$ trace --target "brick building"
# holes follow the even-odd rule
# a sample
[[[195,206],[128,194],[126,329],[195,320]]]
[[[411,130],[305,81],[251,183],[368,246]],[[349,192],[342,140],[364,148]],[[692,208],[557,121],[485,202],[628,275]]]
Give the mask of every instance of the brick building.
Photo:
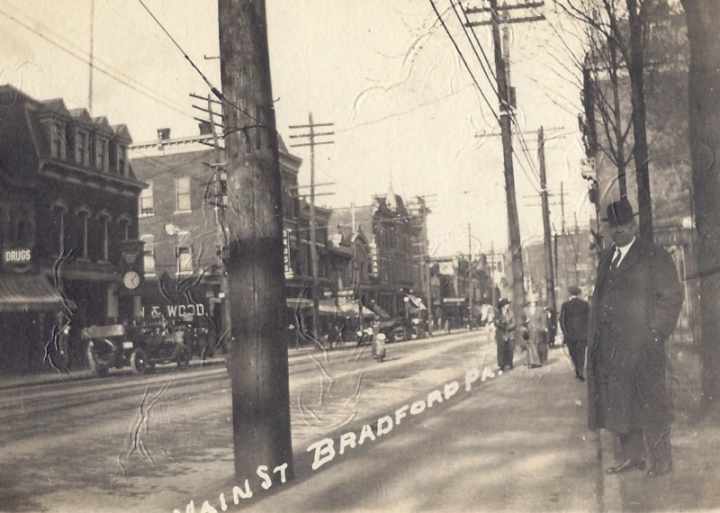
[[[334,209],[328,224],[332,235],[338,234],[346,240],[353,240],[356,257],[354,262],[356,294],[368,305],[378,305],[389,314],[395,316],[404,315],[404,300],[406,293],[416,287],[421,268],[421,248],[414,244],[419,240],[422,223],[418,223],[413,214],[409,212],[402,198],[391,190],[386,196],[375,196],[371,205]]]
[[[0,269],[0,365],[21,370],[43,368],[42,354],[57,312],[64,307],[72,316],[71,355],[76,364],[82,362],[80,331],[84,326],[131,319],[138,305],[131,291],[122,285],[122,272],[131,265],[140,270],[136,257],[141,252],[137,237],[137,203],[143,183],[136,178],[126,155],[131,138],[125,125],[110,125],[105,117],[91,117],[85,109],[68,109],[61,98],[39,102],[10,85],[0,86],[0,244],[3,256]]]
[[[161,129],[158,140],[135,145],[131,148],[133,166],[137,173],[148,185],[139,199],[140,223],[140,237],[145,243],[145,266],[146,282],[141,290],[145,316],[186,317],[209,323],[216,328],[221,326],[225,298],[222,289],[223,268],[219,254],[222,243],[219,234],[214,203],[218,201],[215,192],[212,167],[207,165],[217,161],[215,151],[206,147],[213,142],[213,135],[207,134],[172,139],[168,129]],[[304,324],[311,318],[310,302],[312,282],[310,250],[310,221],[309,205],[298,193],[298,174],[302,159],[289,153],[283,141],[279,139],[279,151],[282,192],[286,293],[295,318],[299,314]],[[339,273],[352,256],[346,250],[335,247],[328,239],[327,225],[331,210],[316,206],[319,289],[320,297],[331,296],[336,290]]]

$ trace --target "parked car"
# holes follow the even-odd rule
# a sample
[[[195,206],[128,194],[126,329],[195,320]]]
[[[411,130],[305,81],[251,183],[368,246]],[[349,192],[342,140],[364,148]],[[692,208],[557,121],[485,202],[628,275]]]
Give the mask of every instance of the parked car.
[[[405,319],[397,317],[378,322],[378,332],[384,334],[388,343],[399,341],[408,340],[410,337],[409,329],[406,325]]]
[[[144,373],[158,364],[174,362],[180,367],[188,367],[191,356],[189,347],[185,342],[185,333],[180,327],[169,329],[163,329],[158,326],[129,326],[122,324],[113,324],[101,326],[91,326],[82,330],[82,338],[87,341],[87,357],[90,368],[96,374],[100,376],[106,375],[111,367],[120,368],[129,366],[138,373]]]

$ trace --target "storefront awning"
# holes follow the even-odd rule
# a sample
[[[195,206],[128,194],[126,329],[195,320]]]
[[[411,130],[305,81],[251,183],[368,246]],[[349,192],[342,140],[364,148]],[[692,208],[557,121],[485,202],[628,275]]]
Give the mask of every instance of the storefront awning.
[[[51,311],[59,309],[62,303],[62,296],[53,288],[45,277],[40,275],[20,274],[13,274],[5,273],[0,275],[0,312],[37,311]]]
[[[360,307],[358,300],[353,299],[339,299],[336,305],[336,300],[333,298],[322,298],[319,303],[319,309],[321,314],[329,314],[346,317],[359,317]],[[363,318],[373,318],[377,315],[366,307],[362,307]]]

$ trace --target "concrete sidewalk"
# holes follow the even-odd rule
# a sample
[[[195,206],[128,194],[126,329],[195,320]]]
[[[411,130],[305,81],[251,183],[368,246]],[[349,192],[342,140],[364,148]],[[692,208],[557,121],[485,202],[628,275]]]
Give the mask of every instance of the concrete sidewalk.
[[[720,440],[717,415],[693,427],[683,422],[675,428],[675,472],[669,476],[649,481],[640,471],[620,476],[605,475],[604,468],[612,463],[612,442],[607,433],[595,434],[586,430],[585,385],[575,380],[566,351],[562,347],[552,350],[548,366],[532,370],[520,365],[526,356],[516,357],[516,370],[479,382],[469,393],[464,393],[398,426],[388,434],[345,452],[315,471],[311,467],[316,453],[305,445],[295,452],[296,481],[263,492],[257,482],[251,484],[255,497],[233,504],[232,482],[209,496],[205,510],[199,497],[194,498],[197,511],[216,511],[359,512],[385,511],[402,512],[499,512],[562,511],[575,512],[638,511],[711,511],[720,506],[720,475],[716,463]],[[315,442],[327,437],[333,440],[337,452],[341,434],[353,431],[360,436],[362,425],[377,420],[380,415],[373,415],[332,434],[318,433]],[[434,386],[414,393],[419,401],[447,382],[444,375]],[[383,413],[393,416],[398,405],[386,404]]]
[[[208,504],[204,511],[224,511],[222,501],[228,510],[308,512],[405,511],[449,512],[462,511],[603,511],[603,475],[597,463],[597,441],[585,428],[584,385],[576,380],[562,348],[554,350],[546,367],[531,370],[522,366],[525,355],[516,357],[516,370],[492,377],[488,373],[494,366],[494,345],[485,343],[476,360],[458,366],[454,375],[462,387],[455,396],[415,416],[409,415],[389,433],[339,454],[341,435],[353,431],[360,437],[365,423],[378,433],[377,420],[384,415],[396,416],[400,404],[382,404],[380,410],[331,434],[318,432],[314,440],[298,447],[295,458],[295,483],[275,486],[264,496],[257,479],[250,483],[255,497],[233,503],[232,486],[245,484],[231,481],[207,496]],[[415,378],[412,397],[406,404],[427,400],[452,380],[452,376],[429,373]],[[312,468],[316,452],[307,448],[326,438],[334,439],[335,459],[316,470]],[[463,385],[470,366],[485,370],[485,375],[476,381],[468,393]],[[201,512],[204,499],[196,496],[193,505]]]

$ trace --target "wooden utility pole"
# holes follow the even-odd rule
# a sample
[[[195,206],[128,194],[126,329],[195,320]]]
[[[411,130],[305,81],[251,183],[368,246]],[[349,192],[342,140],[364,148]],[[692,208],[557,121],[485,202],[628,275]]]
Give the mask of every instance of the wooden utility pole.
[[[516,320],[521,319],[525,302],[524,277],[518,212],[516,198],[513,162],[513,156],[511,120],[512,113],[510,103],[506,68],[509,64],[503,57],[503,51],[499,26],[500,22],[497,6],[497,0],[490,0],[492,33],[499,100],[500,124],[503,150],[504,170],[509,238],[509,244],[512,262],[513,290],[513,308]]]
[[[222,333],[219,340],[232,341],[232,318],[229,288],[228,274],[224,264],[223,253],[226,245],[225,220],[225,211],[227,207],[227,177],[226,164],[223,158],[223,149],[220,145],[215,118],[216,114],[213,109],[214,100],[208,94],[207,105],[215,153],[215,181],[217,189],[214,208],[217,228],[217,244],[219,248],[219,257],[221,273],[220,290],[223,296],[222,307]]]
[[[294,144],[289,145],[292,147],[304,147],[306,146],[310,148],[310,237],[313,309],[312,310],[313,337],[315,341],[319,341],[319,334],[318,330],[319,322],[319,281],[316,224],[315,203],[316,189],[315,176],[315,145],[333,144],[333,141],[317,141],[317,137],[334,135],[334,132],[324,132],[320,133],[316,132],[316,128],[327,127],[332,127],[334,123],[314,123],[312,113],[308,113],[308,125],[292,125],[288,127],[291,129],[297,129],[308,130],[308,132],[303,134],[295,134],[290,136],[291,140],[300,138],[309,142]]]
[[[464,9],[466,14],[490,13],[490,20],[466,23],[470,27],[491,25],[494,49],[495,71],[497,82],[497,92],[500,104],[499,109],[499,121],[502,140],[509,239],[509,246],[511,254],[513,285],[513,309],[517,320],[521,318],[525,301],[523,262],[515,187],[513,163],[512,132],[512,100],[510,96],[509,72],[509,45],[503,46],[501,41],[500,24],[524,23],[544,20],[544,15],[535,15],[511,18],[508,13],[513,10],[543,7],[544,1],[537,1],[499,6],[497,0],[488,0],[490,6]]]
[[[541,126],[538,131],[538,156],[540,181],[544,238],[545,258],[546,290],[547,306],[556,309],[555,286],[555,276],[553,263],[552,238],[548,200],[548,195],[544,146],[545,141],[543,127]]]
[[[231,380],[235,470],[238,479],[254,475],[259,465],[267,465],[269,469],[284,468],[287,478],[293,477],[293,459],[290,425],[287,342],[284,335],[286,308],[284,282],[281,179],[270,70],[265,0],[218,0],[218,9],[222,89],[225,102],[225,145],[228,164],[228,193],[230,206],[227,210],[228,244],[226,263],[229,276],[230,300],[234,308],[232,314],[232,332],[234,336],[229,364]]]
[[[472,230],[471,223],[468,223],[467,227],[468,233],[468,301],[470,328],[472,328],[473,308],[474,293],[473,280],[472,255]]]

